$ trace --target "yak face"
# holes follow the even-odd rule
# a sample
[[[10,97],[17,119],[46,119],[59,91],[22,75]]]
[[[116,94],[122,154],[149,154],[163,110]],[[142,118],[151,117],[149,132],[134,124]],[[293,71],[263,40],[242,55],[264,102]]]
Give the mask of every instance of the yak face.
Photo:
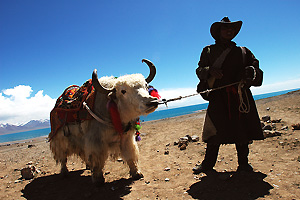
[[[92,81],[93,85],[97,91],[105,95],[110,99],[114,100],[118,107],[122,123],[127,122],[135,119],[141,115],[145,115],[150,113],[154,111],[158,106],[158,99],[149,95],[147,85],[149,83],[153,80],[156,74],[156,68],[152,62],[146,59],[143,59],[142,62],[144,62],[149,66],[150,72],[147,78],[145,78],[140,74],[135,74],[122,76],[118,78],[110,77],[102,77],[100,80],[98,79],[97,70],[95,69],[92,75]]]
[[[99,79],[101,85],[106,88],[114,88],[108,95],[110,99],[114,100],[118,107],[121,119],[124,122],[130,121],[142,115],[146,115],[150,113],[155,111],[158,106],[158,99],[149,95],[148,91],[147,84],[143,75],[139,74],[128,75],[122,76],[118,78],[110,77],[103,77]]]

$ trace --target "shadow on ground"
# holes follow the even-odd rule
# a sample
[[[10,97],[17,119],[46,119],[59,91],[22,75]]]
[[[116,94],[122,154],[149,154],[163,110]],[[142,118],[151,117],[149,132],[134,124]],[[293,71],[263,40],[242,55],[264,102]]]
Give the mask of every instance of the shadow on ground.
[[[82,200],[87,199],[91,200],[96,199],[120,199],[124,196],[130,193],[131,185],[133,181],[132,179],[122,179],[107,183],[101,186],[97,186],[92,183],[91,176],[81,176],[83,170],[76,171],[70,172],[68,177],[64,178],[59,175],[52,175],[43,177],[35,178],[32,182],[25,186],[24,190],[22,190],[24,197],[29,200],[64,200],[62,199],[69,200],[69,199],[76,200]]]
[[[266,176],[266,175],[260,172],[243,173],[228,172],[217,173],[208,175],[201,178],[200,181],[190,186],[189,190],[187,191],[194,199],[211,200],[219,199],[226,200],[238,199],[245,200],[256,199],[264,196],[270,194],[270,191],[273,187],[268,183],[263,180]]]

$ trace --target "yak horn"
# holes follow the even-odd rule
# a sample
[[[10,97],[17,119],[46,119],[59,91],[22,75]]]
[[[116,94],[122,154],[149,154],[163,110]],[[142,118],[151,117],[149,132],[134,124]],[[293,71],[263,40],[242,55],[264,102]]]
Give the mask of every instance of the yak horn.
[[[145,79],[147,83],[150,83],[154,78],[156,74],[156,68],[152,62],[146,59],[143,59],[142,62],[144,62],[149,66],[150,72],[147,78]]]
[[[106,95],[112,91],[113,90],[106,89],[103,87],[101,85],[99,81],[97,73],[97,69],[96,68],[93,72],[92,77],[92,84],[96,90],[97,91],[101,93],[106,94]]]

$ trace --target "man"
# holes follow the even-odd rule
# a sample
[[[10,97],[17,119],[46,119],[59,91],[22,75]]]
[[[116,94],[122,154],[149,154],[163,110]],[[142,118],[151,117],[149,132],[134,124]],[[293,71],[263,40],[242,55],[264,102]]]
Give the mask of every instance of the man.
[[[224,17],[220,22],[213,23],[210,29],[211,35],[215,40],[215,44],[207,46],[202,51],[196,72],[200,82],[197,88],[198,93],[207,89],[214,89],[208,93],[201,93],[202,97],[209,101],[203,129],[202,139],[207,145],[205,157],[201,165],[194,167],[193,170],[196,175],[202,172],[212,171],[217,159],[219,148],[221,144],[235,144],[238,156],[238,171],[253,171],[252,167],[248,162],[249,149],[248,144],[253,140],[260,140],[264,139],[259,118],[254,100],[250,90],[250,86],[260,86],[262,83],[262,77],[263,73],[259,68],[259,63],[250,50],[244,47],[238,47],[232,40],[239,32],[242,25],[242,21],[231,22],[228,17]]]

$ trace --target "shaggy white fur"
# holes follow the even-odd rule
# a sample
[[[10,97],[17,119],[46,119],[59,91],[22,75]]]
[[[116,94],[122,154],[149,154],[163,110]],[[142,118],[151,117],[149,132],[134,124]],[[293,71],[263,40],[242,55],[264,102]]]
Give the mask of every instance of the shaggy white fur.
[[[65,175],[68,171],[66,166],[67,158],[72,155],[80,156],[91,168],[93,181],[99,183],[104,183],[103,169],[105,162],[110,154],[116,155],[120,155],[130,168],[130,173],[133,178],[138,179],[143,176],[138,167],[138,157],[139,153],[137,144],[135,140],[135,134],[134,123],[139,116],[151,113],[157,108],[157,98],[150,96],[147,90],[145,78],[140,74],[134,74],[118,77],[120,78],[110,77],[103,77],[99,79],[100,84],[107,89],[116,89],[107,96],[97,92],[95,99],[94,112],[100,117],[104,119],[111,119],[106,106],[109,99],[113,99],[117,105],[124,128],[130,123],[131,125],[126,133],[119,135],[112,127],[94,120],[85,121],[79,124],[70,124],[60,129],[55,136],[50,142],[50,147],[54,155],[54,159],[61,164],[61,173]]]
[[[126,75],[116,78],[112,76],[109,76],[101,77],[99,80],[102,86],[108,89],[113,88],[117,88],[115,87],[121,86],[125,84],[132,88],[137,86],[140,85],[145,84],[145,79],[143,75],[141,74],[132,74],[130,75]]]

